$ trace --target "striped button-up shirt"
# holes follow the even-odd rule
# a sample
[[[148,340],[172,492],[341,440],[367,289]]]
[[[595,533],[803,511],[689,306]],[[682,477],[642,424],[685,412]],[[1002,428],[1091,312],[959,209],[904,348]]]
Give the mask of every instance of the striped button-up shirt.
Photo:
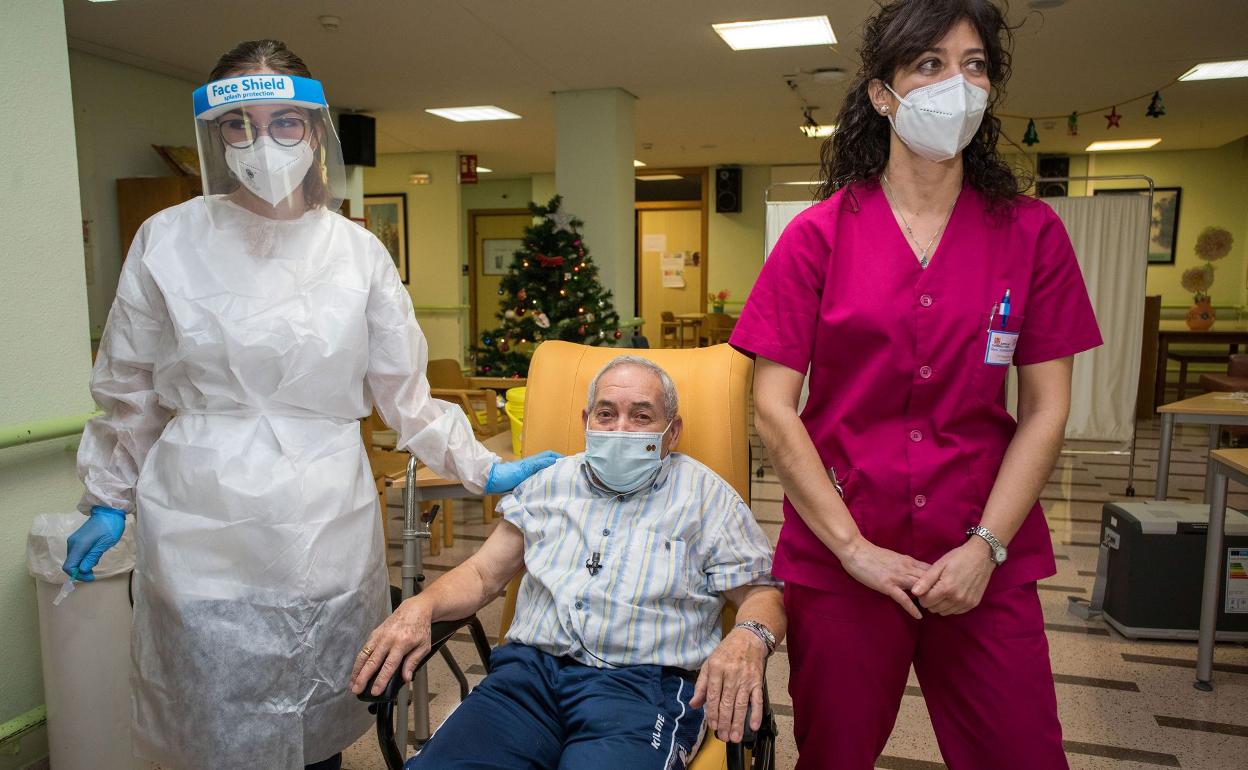
[[[647,664],[699,669],[719,642],[722,592],[749,584],[778,584],[771,577],[772,549],[749,509],[731,486],[701,463],[674,452],[667,457],[653,484],[628,496],[605,490],[593,479],[582,454],[567,456],[524,482],[498,504],[505,520],[523,531],[525,572],[507,639],[596,667]]]

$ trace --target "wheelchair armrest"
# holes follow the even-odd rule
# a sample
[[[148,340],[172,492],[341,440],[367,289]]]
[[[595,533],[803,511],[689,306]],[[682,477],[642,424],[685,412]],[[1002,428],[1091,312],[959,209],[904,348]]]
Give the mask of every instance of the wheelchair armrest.
[[[777,733],[777,729],[767,687],[764,680],[763,693],[763,717],[757,732],[750,727],[753,705],[747,706],[742,740],[738,743],[727,743],[727,770],[746,770],[745,763],[744,750],[749,749],[755,757],[755,767],[759,766],[759,757],[770,757],[774,749],[774,743]],[[760,766],[770,767],[770,759]]]
[[[434,622],[431,626],[431,646],[429,651],[419,663],[417,669],[423,667],[433,655],[437,653],[451,638],[458,631],[465,626],[473,623],[476,619],[475,614],[459,620]],[[376,674],[368,683],[365,688],[357,697],[362,701],[372,703],[394,701],[399,691],[405,684],[400,670],[395,672],[381,693],[377,695],[372,695],[372,688],[376,681]]]

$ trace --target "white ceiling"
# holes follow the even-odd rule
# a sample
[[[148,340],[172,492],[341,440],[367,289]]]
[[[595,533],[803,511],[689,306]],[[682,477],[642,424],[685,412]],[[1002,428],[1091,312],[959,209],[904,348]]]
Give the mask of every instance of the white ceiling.
[[[873,0],[250,0],[122,0],[105,3],[65,0],[66,22],[72,47],[202,83],[218,56],[239,40],[269,37],[284,39],[322,81],[333,106],[367,111],[377,117],[379,152],[460,150],[479,154],[479,162],[502,176],[554,170],[553,91],[619,86],[637,96],[637,156],[652,166],[817,163],[819,142],[799,135],[799,103],[783,82],[786,74],[823,67],[855,68],[860,25],[875,6]],[[1011,19],[1026,22],[1016,36],[1015,71],[1002,112],[1049,116],[1096,108],[1148,92],[1176,78],[1196,62],[1248,57],[1248,0],[1074,0],[1042,14],[1015,0]],[[1159,150],[1216,147],[1248,134],[1248,79],[1179,83],[1163,93],[1167,116],[1155,120],[1144,116],[1147,100],[1119,107],[1121,128],[1109,130],[1099,114],[1081,118],[1079,137],[1066,137],[1064,119],[1039,124],[1041,139],[1035,152],[1080,152],[1092,140],[1160,136]],[[837,46],[733,52],[711,31],[712,22],[826,14],[840,42]],[[425,113],[424,108],[494,104],[521,114],[524,120],[459,125]],[[823,122],[832,122],[847,82],[821,86],[804,76],[800,88]],[[324,30],[317,18],[328,13],[342,18],[338,32]],[[1026,121],[1005,120],[1006,134],[1021,141]]]

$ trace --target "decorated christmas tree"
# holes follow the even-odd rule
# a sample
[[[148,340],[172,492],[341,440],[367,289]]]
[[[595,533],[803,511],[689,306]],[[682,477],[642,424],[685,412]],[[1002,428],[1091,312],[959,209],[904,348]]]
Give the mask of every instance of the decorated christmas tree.
[[[612,296],[597,279],[598,272],[578,231],[584,223],[561,210],[562,198],[556,195],[545,207],[530,202],[533,224],[526,229],[523,250],[517,250],[499,288],[500,310],[496,316],[502,325],[481,334],[479,347],[472,349],[476,372],[483,376],[526,377],[532,352],[541,341],[555,339],[591,345],[615,344],[620,338],[619,319],[611,301]]]

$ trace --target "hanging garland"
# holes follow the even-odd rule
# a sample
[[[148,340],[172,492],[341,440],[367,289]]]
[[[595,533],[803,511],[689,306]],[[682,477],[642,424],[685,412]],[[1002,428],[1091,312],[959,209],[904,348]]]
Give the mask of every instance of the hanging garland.
[[[1022,141],[1029,147],[1041,142],[1036,127],[1036,121],[1045,121],[1066,118],[1068,136],[1078,136],[1078,121],[1081,116],[1102,112],[1108,108],[1109,113],[1102,113],[1107,121],[1107,129],[1118,128],[1123,115],[1117,112],[1117,104],[1125,105],[1146,99],[1150,100],[1145,113],[1146,117],[1159,118],[1167,114],[1162,99],[1161,92],[1177,84],[1180,80],[1176,79],[1162,87],[1129,99],[1119,101],[1113,104],[1086,110],[1077,110],[1063,115],[1033,115],[1002,113],[997,113],[998,117],[1029,121]]]

